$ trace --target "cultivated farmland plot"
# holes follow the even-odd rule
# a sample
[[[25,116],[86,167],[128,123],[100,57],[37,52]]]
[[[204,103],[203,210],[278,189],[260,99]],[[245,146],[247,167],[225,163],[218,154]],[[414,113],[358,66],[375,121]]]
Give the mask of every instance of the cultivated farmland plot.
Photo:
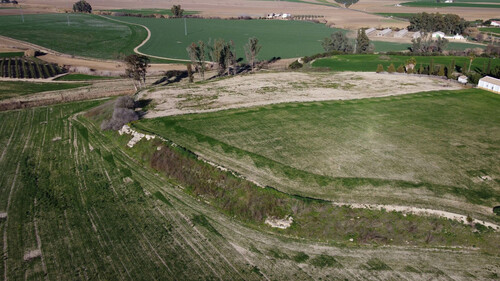
[[[12,280],[108,279],[121,280],[180,279],[188,280],[213,278],[218,279],[273,279],[284,280],[340,277],[349,279],[392,278],[425,279],[434,278],[460,278],[471,275],[480,278],[491,278],[500,273],[495,257],[483,255],[474,250],[464,249],[458,251],[405,248],[338,247],[318,242],[275,236],[244,226],[208,205],[193,198],[144,167],[117,143],[111,140],[115,134],[102,134],[94,124],[78,113],[98,105],[101,100],[1,113],[0,138],[1,148],[0,173],[0,232],[3,238],[0,242],[4,256],[0,268],[5,279]]]
[[[140,44],[146,37],[147,33],[143,28],[136,26],[118,23],[94,15],[72,14],[44,14],[40,15],[24,15],[24,22],[22,22],[20,16],[0,16],[0,33],[5,36],[35,44],[66,54],[98,58],[115,59],[119,53],[129,54],[133,52],[133,48]]]

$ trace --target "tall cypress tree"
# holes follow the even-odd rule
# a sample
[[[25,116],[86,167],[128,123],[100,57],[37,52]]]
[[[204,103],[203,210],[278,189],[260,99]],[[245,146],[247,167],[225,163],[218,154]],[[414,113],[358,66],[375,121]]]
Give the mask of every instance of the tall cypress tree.
[[[370,41],[368,37],[365,32],[365,29],[359,29],[358,32],[357,36],[356,53],[369,53],[370,51]]]

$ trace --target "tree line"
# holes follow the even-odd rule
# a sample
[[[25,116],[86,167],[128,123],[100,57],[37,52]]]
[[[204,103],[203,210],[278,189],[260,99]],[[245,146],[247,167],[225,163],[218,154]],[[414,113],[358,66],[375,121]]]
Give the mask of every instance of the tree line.
[[[231,40],[227,42],[223,39],[217,39],[213,41],[211,39],[206,43],[203,41],[194,42],[186,48],[192,64],[195,66],[195,71],[200,73],[200,75],[204,80],[204,74],[207,68],[207,60],[214,63],[217,67],[219,77],[227,73],[228,74],[236,75],[241,66],[239,63],[242,59],[237,57],[235,46],[233,41]],[[244,47],[246,60],[251,70],[253,70],[258,62],[257,57],[261,49],[261,46],[258,39],[254,37],[250,37]],[[188,73],[190,70],[190,66],[188,66]]]
[[[451,14],[429,13],[424,12],[413,15],[409,18],[410,24],[408,27],[408,30],[413,31],[432,32],[441,31],[447,34],[463,34],[466,29],[470,26],[470,23],[466,21],[462,18],[455,14]]]

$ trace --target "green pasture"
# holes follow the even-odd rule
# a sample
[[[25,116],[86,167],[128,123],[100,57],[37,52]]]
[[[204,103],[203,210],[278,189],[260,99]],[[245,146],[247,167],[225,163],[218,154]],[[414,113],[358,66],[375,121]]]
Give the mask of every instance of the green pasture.
[[[300,21],[258,20],[231,20],[209,19],[161,19],[126,17],[113,17],[116,19],[147,26],[152,31],[152,37],[139,51],[151,55],[180,59],[189,59],[186,48],[190,43],[202,40],[206,42],[210,39],[224,38],[227,42],[232,39],[236,47],[236,53],[238,57],[245,58],[243,47],[250,37],[257,37],[262,47],[258,59],[267,59],[277,57],[288,58],[314,54],[322,51],[321,40],[339,29],[328,28],[324,25]],[[185,36],[184,21],[186,20],[187,32]]]
[[[380,15],[386,17],[391,17],[405,19],[407,20],[416,14],[414,13],[376,13],[376,15]]]
[[[475,1],[457,1],[453,3],[444,3],[444,1],[440,3],[430,0],[425,1],[418,1],[408,2],[402,3],[403,6],[416,7],[433,7],[438,8],[457,7],[480,8],[500,9],[500,5],[497,0]]]
[[[471,90],[430,92],[385,98],[274,105],[263,107],[141,120],[136,126],[147,131],[154,132],[181,145],[198,152],[227,167],[231,167],[263,184],[272,186],[288,193],[319,198],[335,199],[344,196],[364,201],[371,198],[394,204],[415,193],[431,197],[436,197],[453,195],[471,203],[492,204],[500,202],[500,186],[497,180],[479,181],[477,177],[486,175],[497,179],[500,175],[497,168],[500,164],[500,116],[497,112],[500,105],[500,95],[473,89]],[[410,200],[418,201],[419,195]]]
[[[5,53],[0,53],[0,58],[7,58],[16,57],[20,57],[24,56],[24,52],[3,52]]]
[[[101,76],[82,74],[76,73],[72,73],[57,78],[54,80],[61,81],[79,81],[98,80],[102,80],[117,79],[118,77]]]
[[[82,87],[89,85],[82,83],[40,83],[32,82],[10,81],[0,81],[0,100],[15,97],[37,93],[51,91],[70,89]]]
[[[2,35],[29,42],[58,51],[63,53],[80,56],[109,59],[114,59],[120,53],[129,54],[133,53],[133,48],[135,47],[146,38],[147,32],[141,27],[119,23],[95,15],[75,14],[45,14],[41,15],[24,15],[24,21],[23,23],[20,16],[0,16],[0,32]]]
[[[367,54],[369,55],[338,55],[328,58],[323,58],[315,60],[312,64],[313,67],[326,67],[336,71],[375,71],[378,65],[381,64],[386,68],[392,63],[396,68],[402,64],[404,65],[412,56]],[[457,68],[461,68],[466,62],[467,68],[470,61],[468,57],[450,56],[413,56],[417,60],[417,66],[422,64],[427,65],[433,60],[435,65],[442,65],[449,66],[453,59]],[[479,57],[474,59],[471,69],[482,70],[487,67],[490,58]],[[492,69],[500,64],[500,59],[491,59],[491,69]]]
[[[489,33],[487,34],[492,33],[497,36],[500,36],[500,28],[496,27],[492,27],[488,28],[480,28],[478,29],[482,32]]]

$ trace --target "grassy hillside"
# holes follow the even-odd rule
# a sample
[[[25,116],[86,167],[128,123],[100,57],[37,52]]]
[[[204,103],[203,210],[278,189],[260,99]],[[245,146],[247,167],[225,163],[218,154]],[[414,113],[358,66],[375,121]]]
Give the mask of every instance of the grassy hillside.
[[[147,32],[141,27],[114,22],[97,16],[81,14],[45,14],[41,15],[24,15],[24,22],[22,22],[20,16],[0,16],[0,32],[2,35],[29,42],[67,54],[97,58],[112,59],[119,53],[129,54],[133,53],[133,48],[142,42],[147,37]]]
[[[500,186],[498,180],[479,181],[479,176],[488,176],[498,179],[499,152],[500,120],[496,112],[500,103],[500,96],[479,90],[433,92],[394,97],[359,100],[277,105],[251,109],[231,110],[213,113],[169,117],[140,121],[137,126],[159,134],[206,156],[223,165],[231,167],[263,184],[273,186],[288,193],[331,199],[347,198],[362,201],[427,203],[445,196],[455,196],[456,200],[489,206],[500,203]],[[459,207],[449,201],[440,206]]]
[[[81,87],[88,85],[83,83],[40,83],[32,82],[10,81],[2,81],[0,84],[0,100],[20,96],[27,95],[35,93],[58,90],[71,89]]]
[[[323,232],[316,222],[324,221],[314,212],[296,220],[305,222],[303,226],[282,232],[265,227],[249,227],[224,214],[203,200],[193,198],[180,188],[178,182],[160,176],[143,165],[143,157],[157,152],[158,142],[140,142],[132,149],[125,146],[130,136],[119,136],[115,133],[102,133],[90,119],[99,120],[96,116],[74,115],[103,103],[103,100],[76,103],[0,113],[0,225],[2,257],[0,272],[10,280],[86,280],[90,279],[115,280],[233,279],[260,280],[265,277],[276,280],[328,278],[332,276],[349,279],[392,278],[420,279],[462,277],[491,278],[500,274],[500,269],[495,263],[496,257],[484,254],[476,249],[443,250],[440,245],[469,245],[476,241],[483,246],[498,240],[498,234],[490,232],[473,233],[472,228],[447,220],[421,217],[390,212],[364,210],[358,211],[346,207],[329,209],[325,207],[323,212],[335,214],[336,220],[327,220],[330,224]],[[396,248],[361,246],[357,242],[366,239],[386,244],[378,234],[380,229],[414,241],[418,238],[426,246],[420,247],[402,245]],[[324,243],[317,240],[294,239],[301,229],[309,229],[309,233],[317,237],[316,231],[328,238],[342,236],[337,242]],[[104,104],[97,111],[107,111],[109,107]],[[314,205],[305,202],[306,210]],[[488,247],[494,250],[497,243]]]
[[[385,69],[392,63],[396,68],[400,65],[405,63],[412,56],[382,55],[338,55],[328,58],[318,59],[311,64],[315,67],[327,67],[336,71],[375,71],[378,64],[382,64]],[[468,68],[469,58],[465,57],[443,56],[414,56],[417,61],[417,65],[423,64],[428,65],[433,59],[435,64],[448,65],[454,60],[457,68],[462,68],[465,62]],[[473,62],[471,69],[481,70],[487,66],[490,59],[478,57]],[[491,68],[500,65],[499,59],[491,59]]]

